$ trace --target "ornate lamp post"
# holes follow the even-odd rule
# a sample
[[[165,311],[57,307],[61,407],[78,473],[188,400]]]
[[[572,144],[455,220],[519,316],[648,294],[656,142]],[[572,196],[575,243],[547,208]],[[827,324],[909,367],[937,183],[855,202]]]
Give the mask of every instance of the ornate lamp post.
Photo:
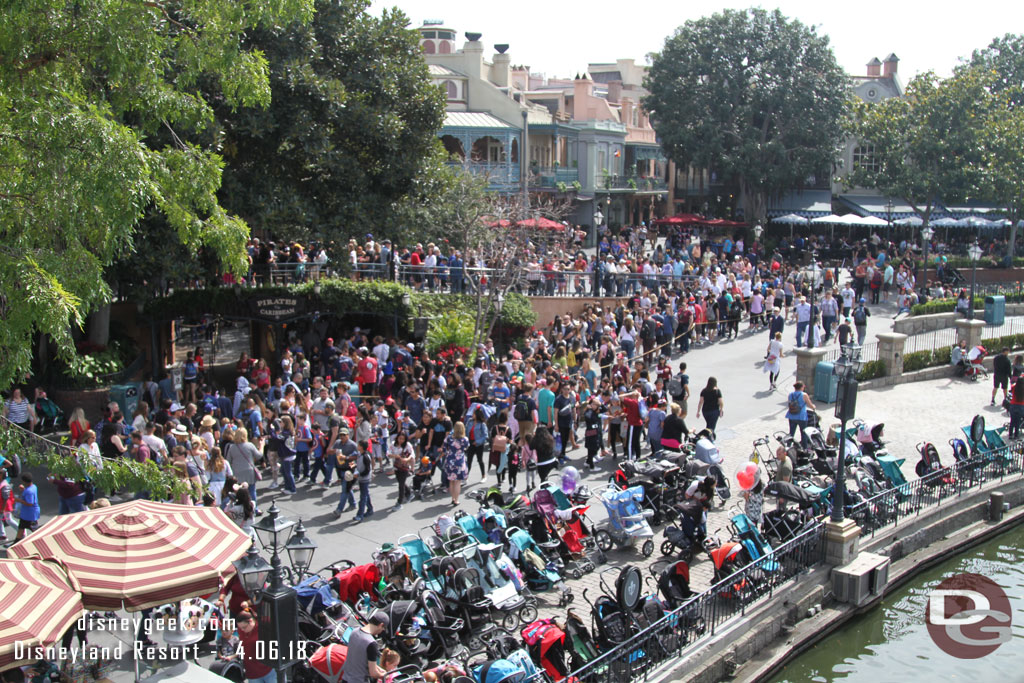
[[[923,274],[921,284],[926,294],[928,290],[927,285],[928,255],[929,251],[930,241],[934,234],[934,230],[929,226],[924,226],[921,231],[921,235],[923,244],[923,253],[924,257],[923,262]]]
[[[498,319],[497,323],[499,340],[498,343],[498,347],[501,348],[503,341],[503,325],[501,320],[501,316],[505,299],[504,291],[499,291],[496,297],[494,304],[495,309]]]
[[[976,269],[977,263],[982,255],[982,250],[976,240],[968,249],[968,254],[972,263],[972,275],[970,301],[967,318],[970,320],[974,318],[974,307],[976,284]]]
[[[888,252],[888,243],[891,239],[892,218],[892,214],[894,206],[893,202],[891,198],[887,198],[886,208],[887,212],[887,234],[886,238],[887,244],[887,254]]]
[[[831,516],[831,521],[838,524],[845,520],[845,483],[846,477],[845,466],[846,434],[847,422],[855,416],[858,385],[856,377],[862,366],[861,354],[862,348],[858,345],[852,344],[842,347],[840,356],[834,365],[833,372],[838,378],[838,393],[835,414],[841,421],[841,428],[833,494],[833,506]]]
[[[763,226],[759,223],[753,227],[753,232],[758,248],[761,249],[761,237],[764,231]]]

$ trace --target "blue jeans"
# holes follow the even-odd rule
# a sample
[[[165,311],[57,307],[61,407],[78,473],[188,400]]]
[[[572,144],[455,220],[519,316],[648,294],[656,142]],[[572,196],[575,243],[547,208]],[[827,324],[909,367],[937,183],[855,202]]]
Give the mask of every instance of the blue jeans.
[[[335,511],[341,513],[347,505],[353,507],[357,506],[352,492],[353,482],[342,479],[342,490],[338,506]]]
[[[627,339],[621,339],[620,342],[620,346],[622,350],[626,353],[628,359],[632,360],[635,350],[635,341]]]
[[[799,347],[802,345],[804,338],[805,333],[807,330],[809,325],[809,321],[804,321],[802,322],[797,322],[796,333],[796,346]]]
[[[293,471],[294,460],[290,461],[285,461],[281,463],[281,468],[280,468],[284,481],[283,489],[288,492],[295,493],[296,489]]]
[[[808,441],[806,434],[807,420],[802,420],[788,419],[789,425],[789,434],[792,438],[795,434],[798,427],[801,432],[801,445],[806,446]]]
[[[84,492],[68,498],[59,497],[59,515],[81,512],[85,510],[84,502],[86,494]]]
[[[822,324],[824,328],[825,332],[824,338],[826,341],[831,338],[831,334],[832,326],[835,325],[837,318],[833,316],[822,316]]]
[[[370,497],[370,481],[358,481],[359,493],[359,500],[357,514],[357,519],[361,519],[364,515],[373,513],[372,501]]]
[[[317,475],[322,472],[324,476],[324,483],[329,485],[331,481],[334,468],[331,465],[327,464],[326,458],[321,456],[321,457],[314,458],[310,473],[310,479],[315,482]]]
[[[301,472],[301,476],[308,477],[310,473],[309,460],[309,450],[305,451],[297,451],[295,459],[293,463],[293,476],[298,477]]]
[[[275,670],[271,670],[271,672],[264,676],[259,678],[253,679],[247,679],[248,683],[277,683],[277,673]]]

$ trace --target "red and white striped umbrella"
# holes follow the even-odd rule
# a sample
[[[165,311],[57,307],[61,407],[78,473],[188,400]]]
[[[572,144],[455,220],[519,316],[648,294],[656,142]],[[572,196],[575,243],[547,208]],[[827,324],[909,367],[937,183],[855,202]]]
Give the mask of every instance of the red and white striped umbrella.
[[[60,641],[63,635],[83,615],[84,609],[79,584],[58,561],[34,559],[0,560],[0,671],[38,659],[34,656],[37,648],[50,646]]]
[[[56,517],[45,524],[36,532],[10,547],[9,555],[23,558],[31,555],[62,560],[80,584],[85,608],[97,610],[125,609],[134,611],[211,593],[233,572],[232,562],[242,556],[251,544],[251,538],[228,518],[220,508],[187,506],[138,500],[109,507]]]

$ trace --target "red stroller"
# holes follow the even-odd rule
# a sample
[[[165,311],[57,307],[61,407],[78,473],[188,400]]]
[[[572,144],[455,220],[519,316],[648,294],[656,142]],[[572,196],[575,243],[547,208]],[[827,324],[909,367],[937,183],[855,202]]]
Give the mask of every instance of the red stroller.
[[[979,344],[970,350],[967,355],[967,363],[964,376],[976,382],[983,377],[988,377],[988,372],[984,365],[984,361],[987,351],[984,346]]]

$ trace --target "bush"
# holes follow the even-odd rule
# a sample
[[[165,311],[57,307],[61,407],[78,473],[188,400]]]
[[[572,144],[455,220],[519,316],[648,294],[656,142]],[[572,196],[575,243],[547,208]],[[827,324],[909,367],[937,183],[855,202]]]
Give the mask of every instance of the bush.
[[[951,347],[948,346],[940,348],[909,353],[904,355],[904,363],[903,368],[904,372],[912,372],[930,367],[946,365],[950,364],[951,354]]]
[[[865,381],[886,376],[886,369],[884,363],[880,360],[865,362],[857,376],[857,381]]]
[[[955,299],[936,299],[923,304],[914,305],[911,310],[911,315],[925,315],[951,312],[955,310]],[[1005,297],[1006,303],[1018,303],[1024,300],[1022,293],[1015,291],[1004,291],[999,293]],[[974,297],[974,310],[983,309],[985,304],[985,296]]]
[[[426,347],[428,352],[432,354],[451,349],[467,349],[472,348],[474,327],[473,318],[456,311],[452,311],[442,316],[434,318],[430,322],[426,339]]]

